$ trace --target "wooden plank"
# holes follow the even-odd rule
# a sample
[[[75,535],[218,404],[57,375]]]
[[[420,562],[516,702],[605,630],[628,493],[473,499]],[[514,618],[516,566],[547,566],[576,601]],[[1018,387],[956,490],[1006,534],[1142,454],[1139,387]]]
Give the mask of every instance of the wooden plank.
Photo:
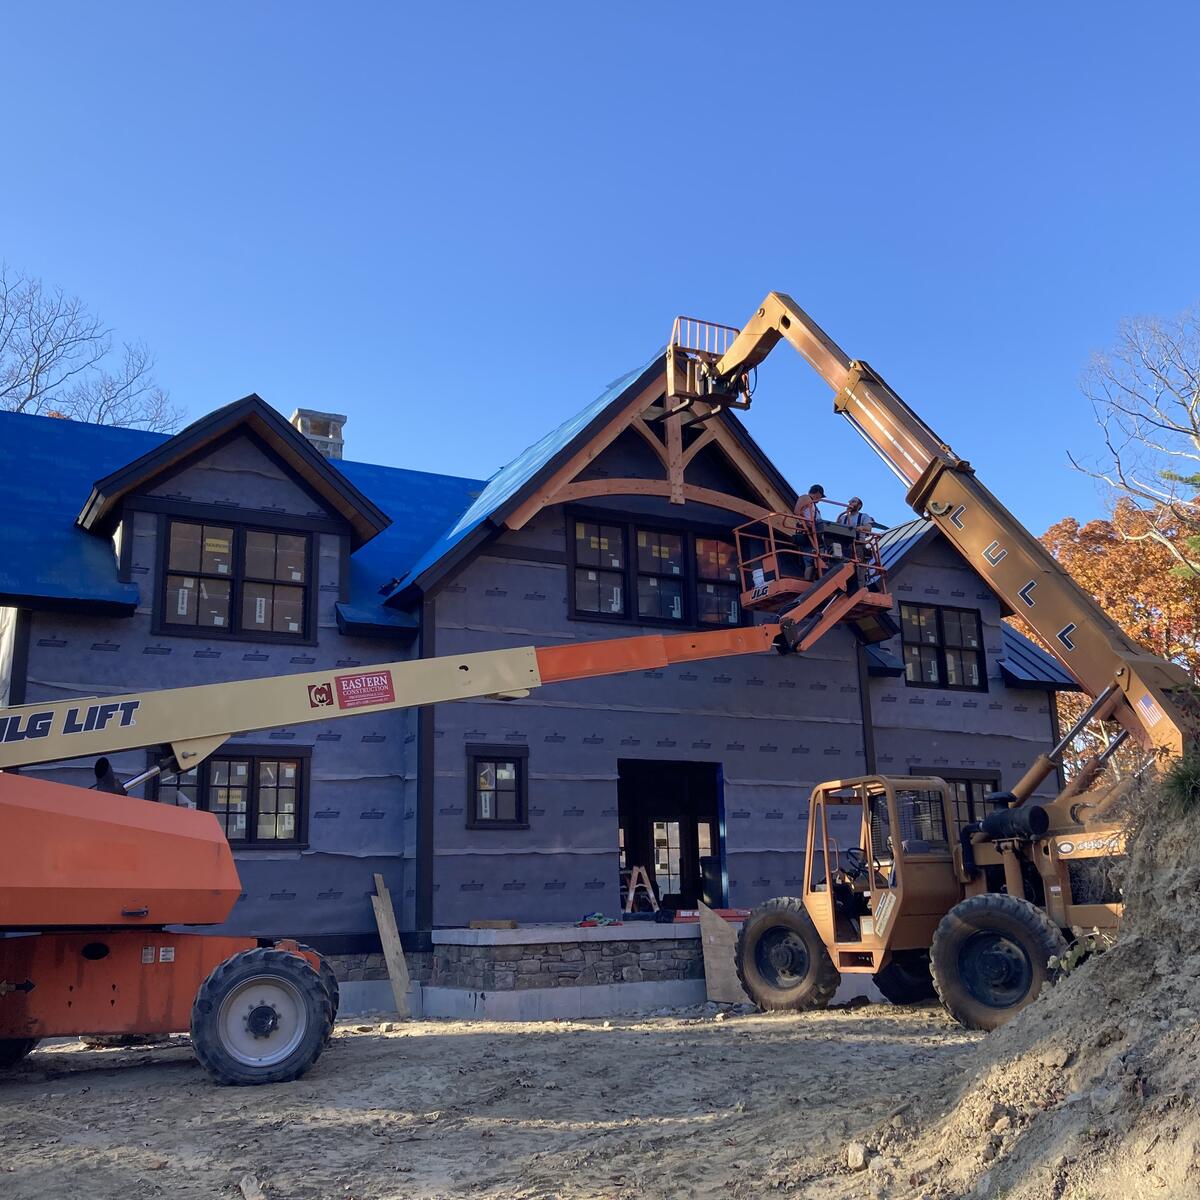
[[[707,998],[711,1001],[726,1003],[745,1003],[750,1002],[736,974],[735,957],[738,926],[719,916],[703,903],[698,902]]]
[[[469,929],[503,929],[505,930],[518,928],[518,922],[513,919],[474,919],[469,922]]]
[[[411,1015],[408,1002],[409,976],[389,891],[382,876],[376,872],[374,878],[376,893],[371,898],[372,904],[397,1011],[400,1017],[407,1018]]]

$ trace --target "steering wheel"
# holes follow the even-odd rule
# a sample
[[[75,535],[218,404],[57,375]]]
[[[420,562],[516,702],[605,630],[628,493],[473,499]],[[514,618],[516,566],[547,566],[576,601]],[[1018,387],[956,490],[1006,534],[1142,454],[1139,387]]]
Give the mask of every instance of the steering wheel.
[[[866,851],[862,848],[848,848],[842,852],[848,865],[842,869],[849,880],[856,880],[860,878],[866,873],[868,865]]]

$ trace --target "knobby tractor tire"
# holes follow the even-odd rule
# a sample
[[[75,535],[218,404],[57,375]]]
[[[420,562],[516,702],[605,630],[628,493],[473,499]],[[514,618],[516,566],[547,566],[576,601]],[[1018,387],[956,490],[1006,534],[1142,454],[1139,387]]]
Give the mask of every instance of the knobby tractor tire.
[[[739,934],[736,951],[736,971],[745,991],[756,1005],[765,1011],[818,1009],[826,1007],[838,988],[840,977],[800,898],[781,897],[767,901],[754,910],[745,921]]]
[[[25,1058],[38,1044],[40,1039],[0,1039],[0,1069],[10,1068]]]
[[[199,988],[192,1008],[191,1037],[197,1060],[219,1084],[252,1085],[291,1081],[302,1076],[318,1059],[326,1043],[331,1025],[331,1001],[324,982],[304,959],[284,951],[260,948],[235,954],[217,966]]]
[[[928,953],[919,951],[899,951],[894,953],[888,964],[873,976],[873,981],[885,998],[895,1005],[911,1005],[933,1000],[936,995]]]
[[[1048,960],[1065,953],[1068,946],[1059,928],[1036,906],[1022,898],[995,893],[969,897],[950,910],[935,930],[930,952],[932,977],[939,999],[948,1012],[966,1028],[988,1031],[1000,1027],[1036,998],[1052,973]]]
[[[320,968],[319,975],[329,998],[330,1010],[330,1032],[327,1038],[332,1036],[333,1023],[337,1020],[340,1003],[340,988],[338,980],[334,971],[324,956],[320,956]],[[297,943],[301,949],[313,953],[319,953],[309,946]]]

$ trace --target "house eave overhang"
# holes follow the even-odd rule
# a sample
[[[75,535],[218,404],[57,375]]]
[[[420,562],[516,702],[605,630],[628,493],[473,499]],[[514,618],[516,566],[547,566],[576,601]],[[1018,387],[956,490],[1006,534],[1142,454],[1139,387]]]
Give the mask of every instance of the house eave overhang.
[[[391,519],[329,462],[299,433],[259,397],[253,394],[206,416],[132,462],[96,482],[76,521],[83,530],[105,536],[115,527],[123,498],[164,472],[183,463],[204,450],[206,446],[242,426],[260,440],[330,506],[350,527],[354,550],[391,525]]]

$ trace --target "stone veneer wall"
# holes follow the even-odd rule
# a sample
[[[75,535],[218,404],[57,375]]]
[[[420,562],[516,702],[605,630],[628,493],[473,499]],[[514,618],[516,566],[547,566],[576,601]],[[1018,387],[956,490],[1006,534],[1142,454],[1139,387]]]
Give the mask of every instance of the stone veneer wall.
[[[491,991],[703,979],[702,942],[697,938],[650,939],[484,945],[438,944],[432,952],[406,954],[411,980],[427,986]],[[382,954],[328,956],[340,981],[351,982],[387,979],[387,973]]]
[[[389,977],[382,952],[368,954],[326,955],[326,960],[332,967],[340,983],[385,980]],[[433,969],[433,956],[431,952],[405,953],[406,961],[411,981],[423,984],[430,982]]]
[[[432,986],[490,991],[684,980],[704,978],[700,939],[682,941],[672,938],[656,940],[536,943],[512,945],[437,945],[434,952]]]

